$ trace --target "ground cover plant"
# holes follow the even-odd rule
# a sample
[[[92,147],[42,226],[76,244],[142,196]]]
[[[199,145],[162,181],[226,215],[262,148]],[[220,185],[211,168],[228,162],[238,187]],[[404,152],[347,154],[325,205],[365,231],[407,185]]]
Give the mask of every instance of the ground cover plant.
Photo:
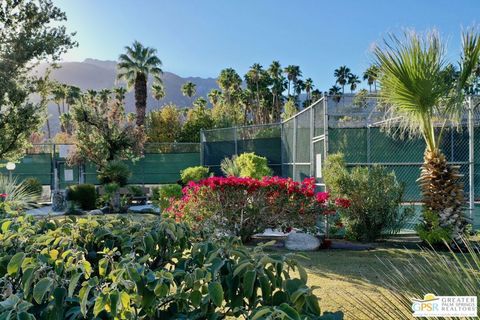
[[[241,237],[242,241],[247,242],[256,232],[262,232],[267,228],[280,228],[287,231],[293,228],[298,228],[316,233],[316,223],[321,214],[333,214],[338,207],[348,207],[350,202],[346,199],[329,199],[329,195],[324,192],[315,192],[315,178],[308,178],[300,183],[294,181],[290,178],[272,177],[265,177],[261,179],[229,176],[231,177],[212,177],[195,182],[190,182],[183,190],[183,199],[173,201],[171,207],[167,209],[168,213],[179,221],[188,221],[195,229],[208,230],[213,234],[226,233]]]

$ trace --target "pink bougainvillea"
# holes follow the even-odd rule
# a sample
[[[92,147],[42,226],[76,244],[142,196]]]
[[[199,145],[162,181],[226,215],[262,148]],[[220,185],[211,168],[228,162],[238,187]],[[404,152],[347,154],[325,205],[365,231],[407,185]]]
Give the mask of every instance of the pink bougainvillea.
[[[260,179],[245,177],[212,177],[196,182],[190,182],[183,190],[183,199],[172,201],[167,212],[178,220],[189,221],[196,227],[204,230],[209,228],[222,229],[240,236],[245,240],[255,233],[262,231],[266,228],[280,228],[287,230],[293,227],[306,229],[315,227],[318,215],[334,213],[337,206],[347,205],[347,199],[340,199],[330,200],[327,192],[316,192],[315,178],[306,178],[301,182],[297,182],[292,179],[273,176]]]

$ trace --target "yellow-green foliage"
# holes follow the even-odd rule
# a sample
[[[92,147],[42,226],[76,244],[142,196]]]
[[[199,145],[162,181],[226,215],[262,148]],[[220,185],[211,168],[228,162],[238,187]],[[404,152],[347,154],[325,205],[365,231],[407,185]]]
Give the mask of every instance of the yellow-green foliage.
[[[190,167],[183,170],[180,172],[182,182],[186,184],[187,183],[191,181],[198,181],[202,179],[207,178],[209,175],[209,169],[205,167],[201,166],[193,166],[195,167]]]
[[[272,170],[268,167],[268,163],[267,158],[256,155],[253,153],[243,153],[235,159],[235,163],[240,169],[240,177],[250,177],[260,179],[265,176],[269,176],[272,174]]]

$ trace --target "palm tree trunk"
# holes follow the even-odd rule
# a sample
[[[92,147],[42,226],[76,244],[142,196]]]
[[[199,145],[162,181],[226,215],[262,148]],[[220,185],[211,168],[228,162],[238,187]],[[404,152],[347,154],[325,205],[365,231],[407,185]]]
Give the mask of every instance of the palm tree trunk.
[[[141,126],[144,125],[145,119],[146,110],[147,88],[147,80],[145,74],[138,74],[135,80],[134,88],[135,94],[135,102],[136,112],[137,116],[136,121],[137,126]]]
[[[51,131],[49,119],[46,119],[47,130],[48,138],[49,139],[51,139]]]
[[[429,210],[439,215],[440,226],[453,228],[452,233],[453,239],[458,239],[465,231],[467,225],[467,221],[463,213],[465,203],[463,185],[460,179],[461,175],[458,170],[458,166],[453,166],[449,165],[443,153],[439,149],[432,151],[426,150],[424,157],[424,163],[421,170],[420,181],[420,185],[422,192],[425,209]]]

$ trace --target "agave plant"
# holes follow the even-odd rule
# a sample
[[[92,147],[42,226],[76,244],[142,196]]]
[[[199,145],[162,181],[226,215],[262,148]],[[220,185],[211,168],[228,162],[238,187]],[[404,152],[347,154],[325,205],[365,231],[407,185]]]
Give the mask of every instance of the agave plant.
[[[240,177],[240,168],[235,161],[236,157],[235,156],[231,158],[225,158],[221,163],[221,170],[225,176],[229,177],[230,176]]]
[[[449,77],[453,66],[446,61],[446,53],[438,33],[432,32],[422,35],[413,32],[405,33],[404,39],[393,36],[386,40],[384,46],[378,46],[374,52],[380,72],[379,82],[381,87],[380,96],[381,102],[391,107],[390,114],[403,120],[395,125],[412,133],[418,133],[424,138],[426,145],[423,164],[419,181],[423,196],[424,208],[439,216],[440,226],[449,230],[453,239],[459,239],[464,232],[467,222],[463,212],[465,201],[458,168],[449,164],[440,148],[444,130],[448,122],[459,123],[465,99],[465,91],[472,79],[480,57],[480,40],[478,34],[471,30],[463,34],[463,50],[459,63],[459,68],[454,77]],[[432,228],[430,221],[424,221],[424,227],[427,231]]]
[[[28,209],[32,208],[37,207],[37,201],[39,200],[39,196],[36,191],[31,189],[28,184],[24,182],[20,182],[20,184],[16,178],[11,179],[4,175],[0,175],[0,194],[4,194],[4,201],[9,203],[12,208],[17,210]]]

